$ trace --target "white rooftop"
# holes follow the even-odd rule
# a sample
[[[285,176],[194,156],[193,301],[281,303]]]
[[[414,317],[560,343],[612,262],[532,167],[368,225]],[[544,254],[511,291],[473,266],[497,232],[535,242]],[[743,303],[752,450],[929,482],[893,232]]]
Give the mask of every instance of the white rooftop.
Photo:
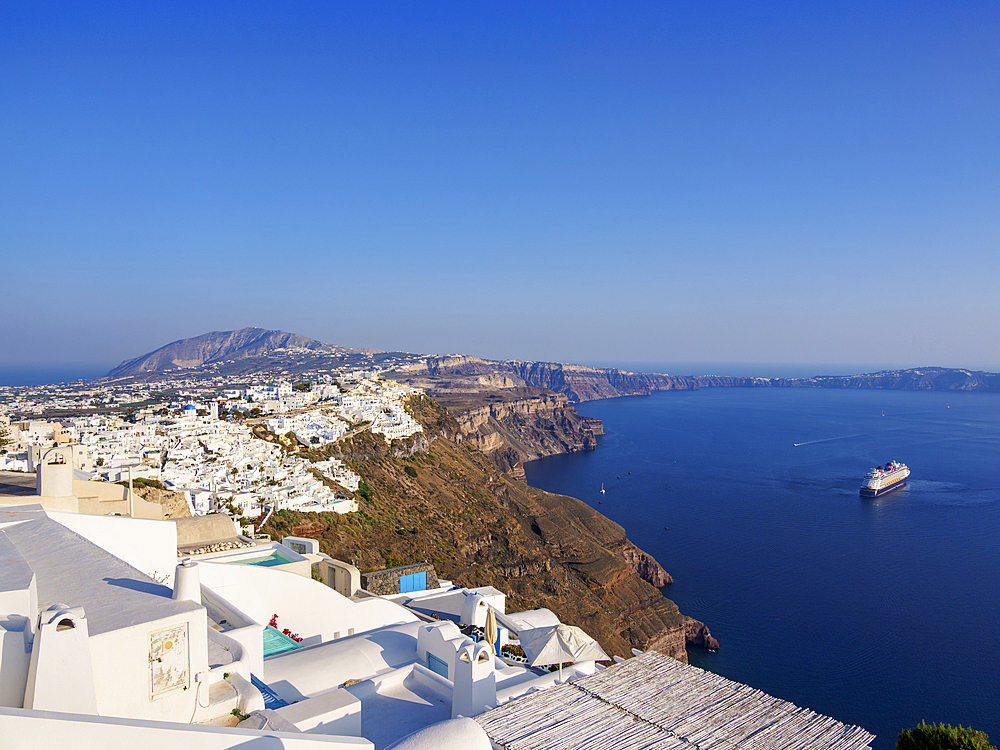
[[[35,574],[39,610],[58,603],[85,607],[90,636],[121,629],[202,608],[197,604],[172,599],[172,590],[149,577],[65,526],[48,517],[39,504],[0,508],[0,533],[9,544],[0,546],[0,561],[4,566],[4,575],[0,577],[5,585],[14,585],[13,577],[23,578],[22,566],[6,567],[16,553]]]

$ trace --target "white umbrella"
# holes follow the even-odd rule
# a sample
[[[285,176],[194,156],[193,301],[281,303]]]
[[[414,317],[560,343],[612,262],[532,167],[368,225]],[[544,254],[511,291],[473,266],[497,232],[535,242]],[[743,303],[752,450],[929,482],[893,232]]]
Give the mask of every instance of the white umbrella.
[[[498,636],[498,629],[495,611],[492,607],[487,607],[487,614],[484,629],[485,638],[490,644],[492,649],[496,652],[496,644]]]
[[[559,679],[562,679],[561,668],[562,662],[602,661],[610,659],[596,641],[578,627],[561,624],[555,626],[540,628],[524,631],[519,634],[521,646],[531,666],[558,664],[560,670]]]

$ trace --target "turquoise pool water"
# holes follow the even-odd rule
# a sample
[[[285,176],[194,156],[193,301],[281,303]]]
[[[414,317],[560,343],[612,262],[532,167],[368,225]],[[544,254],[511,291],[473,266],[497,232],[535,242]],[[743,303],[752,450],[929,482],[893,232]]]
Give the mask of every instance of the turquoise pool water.
[[[229,564],[235,564],[252,565],[268,567],[283,565],[294,561],[286,557],[276,550],[265,556],[242,558],[226,561]]]

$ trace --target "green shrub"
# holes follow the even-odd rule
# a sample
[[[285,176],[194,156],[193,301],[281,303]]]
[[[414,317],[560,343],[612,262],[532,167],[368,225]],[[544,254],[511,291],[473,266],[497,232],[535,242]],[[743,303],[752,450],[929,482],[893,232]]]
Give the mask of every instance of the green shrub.
[[[409,476],[413,478],[417,478],[417,473],[416,469],[412,466],[407,465],[404,468],[405,473]]]
[[[919,726],[899,733],[896,745],[896,750],[997,750],[989,742],[988,736],[984,733],[970,728],[956,727],[949,725],[929,725],[923,722]]]

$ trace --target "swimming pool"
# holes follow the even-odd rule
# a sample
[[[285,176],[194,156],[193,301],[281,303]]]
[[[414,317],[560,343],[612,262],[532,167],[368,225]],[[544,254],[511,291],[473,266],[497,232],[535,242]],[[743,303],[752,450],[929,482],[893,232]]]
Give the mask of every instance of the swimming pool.
[[[245,556],[223,561],[228,564],[235,564],[252,565],[268,567],[277,566],[295,562],[295,561],[281,554],[280,551],[275,550],[264,556]]]

